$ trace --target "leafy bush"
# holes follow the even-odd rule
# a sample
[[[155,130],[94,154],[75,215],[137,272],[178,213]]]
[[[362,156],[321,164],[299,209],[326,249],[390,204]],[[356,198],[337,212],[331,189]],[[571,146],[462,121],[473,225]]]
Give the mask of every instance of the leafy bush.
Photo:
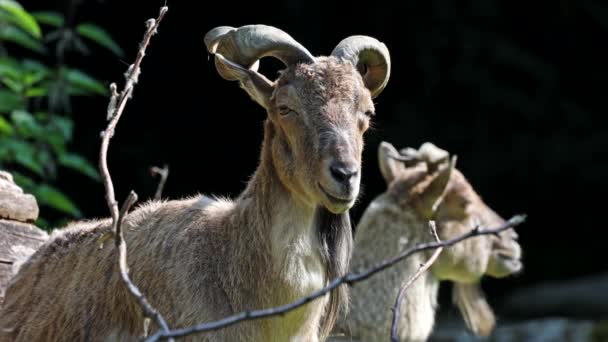
[[[73,218],[81,216],[81,212],[71,199],[53,184],[62,168],[72,169],[96,181],[100,180],[97,168],[82,156],[70,151],[68,146],[73,134],[73,122],[71,118],[71,99],[76,96],[107,95],[107,86],[85,72],[64,64],[64,56],[71,51],[81,54],[88,54],[88,49],[84,40],[90,40],[120,56],[122,51],[105,30],[93,23],[81,23],[71,27],[67,26],[63,14],[56,12],[42,12],[30,13],[14,0],[0,0],[0,169],[9,169],[13,174],[16,182],[28,192],[34,194],[41,206],[54,209]],[[50,45],[55,45],[54,65],[50,66],[42,61],[49,60],[48,53]],[[34,56],[19,58],[8,53],[7,47],[15,48],[22,55]],[[51,30],[46,34],[40,27],[41,23]],[[42,218],[38,225],[48,225]]]

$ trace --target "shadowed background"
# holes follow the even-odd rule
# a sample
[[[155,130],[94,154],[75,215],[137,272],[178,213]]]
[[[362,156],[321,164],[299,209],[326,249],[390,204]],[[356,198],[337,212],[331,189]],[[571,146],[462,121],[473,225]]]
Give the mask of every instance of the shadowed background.
[[[377,166],[376,153],[378,142],[386,140],[398,147],[416,147],[428,140],[458,156],[458,166],[490,207],[506,218],[524,211],[530,218],[518,231],[524,251],[525,269],[521,275],[507,280],[485,280],[484,289],[497,297],[515,288],[543,280],[559,280],[607,271],[606,258],[601,256],[607,236],[600,222],[608,180],[608,142],[604,115],[608,107],[605,100],[608,52],[608,4],[601,1],[542,1],[522,3],[503,0],[373,2],[371,6],[315,0],[286,0],[262,2],[168,1],[169,10],[143,61],[142,73],[109,150],[109,165],[120,202],[132,188],[144,199],[153,196],[157,180],[149,175],[149,166],[167,163],[171,168],[163,197],[177,198],[198,193],[237,196],[257,165],[265,111],[246,96],[236,83],[221,80],[205,50],[202,37],[209,29],[221,25],[239,26],[256,23],[274,25],[288,32],[314,55],[329,54],[340,40],[355,33],[376,37],[388,46],[392,59],[392,76],[385,91],[377,99],[374,128],[366,134],[363,177],[364,192],[352,213],[355,223],[371,200],[386,188]],[[162,2],[109,1],[85,1],[79,8],[77,21],[94,21],[109,31],[126,53],[125,61],[131,63],[144,31],[144,20],[156,16]],[[101,97],[77,98],[73,107],[75,130],[71,148],[96,163],[100,142],[99,133],[105,126],[107,99]],[[67,169],[60,169],[58,186],[74,199],[86,217],[108,216],[102,185]],[[102,80],[122,82],[126,64],[104,49],[95,49],[91,55],[67,60]],[[20,1],[27,10],[64,10],[70,1],[31,1]],[[273,77],[279,65],[268,60],[261,69]],[[57,213],[42,211],[48,217],[60,217]]]

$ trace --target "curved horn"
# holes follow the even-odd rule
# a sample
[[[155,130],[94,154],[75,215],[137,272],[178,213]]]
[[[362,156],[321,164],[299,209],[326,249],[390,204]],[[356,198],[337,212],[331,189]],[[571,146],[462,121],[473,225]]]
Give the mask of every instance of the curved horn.
[[[378,96],[387,84],[390,74],[391,65],[389,52],[386,45],[371,37],[358,35],[349,37],[341,41],[333,51],[331,55],[339,58],[343,58],[349,61],[357,67],[363,78],[366,87],[370,90],[372,97]]]
[[[310,52],[285,32],[274,27],[263,25],[248,25],[236,29],[232,27],[224,26],[217,27],[209,31],[205,36],[204,41],[210,54],[220,54],[226,59],[244,68],[256,70],[257,66],[256,62],[263,57],[271,56],[280,60],[287,66],[302,62],[307,63],[314,63],[314,58]],[[218,69],[223,78],[232,79],[231,77],[228,78]]]

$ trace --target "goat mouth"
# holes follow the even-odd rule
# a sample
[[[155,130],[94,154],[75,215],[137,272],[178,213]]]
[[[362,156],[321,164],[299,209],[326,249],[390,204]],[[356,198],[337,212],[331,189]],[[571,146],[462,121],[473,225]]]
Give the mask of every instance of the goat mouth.
[[[502,264],[506,266],[513,271],[517,272],[523,268],[523,264],[521,259],[504,253],[497,253],[497,256],[500,260]]]
[[[343,205],[347,205],[353,202],[354,198],[341,198],[331,194],[319,183],[318,185],[321,190],[326,197],[333,203]]]

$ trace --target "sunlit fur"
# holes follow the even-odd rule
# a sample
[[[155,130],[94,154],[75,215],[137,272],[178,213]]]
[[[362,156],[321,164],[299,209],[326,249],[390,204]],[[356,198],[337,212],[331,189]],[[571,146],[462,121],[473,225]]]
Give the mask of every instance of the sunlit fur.
[[[360,170],[363,137],[373,106],[370,95],[356,69],[350,63],[330,57],[320,57],[315,64],[292,65],[281,73],[270,98],[259,165],[243,193],[234,200],[210,200],[203,196],[164,202],[149,202],[128,215],[124,225],[131,276],[149,300],[165,317],[172,329],[214,320],[245,310],[259,309],[284,304],[321,288],[332,278],[343,274],[348,270],[352,241],[348,210],[358,195],[360,172],[349,186],[335,184],[326,168],[331,160],[352,163]],[[5,305],[0,315],[0,341],[74,341],[135,340],[143,334],[143,314],[121,282],[116,264],[116,251],[111,240],[102,242],[109,232],[110,220],[75,223],[59,231],[25,263],[8,288]],[[275,318],[251,321],[187,339],[201,341],[319,341],[331,330],[340,307],[346,304],[346,287],[342,288],[330,296],[318,299],[297,310]],[[349,198],[348,203],[333,203],[319,187],[319,183],[336,197]],[[292,112],[278,113],[287,104]]]
[[[462,174],[455,168],[448,174],[446,169],[432,167],[423,162],[407,168],[399,161],[389,158],[389,154],[398,155],[397,151],[389,144],[383,143],[380,149],[381,166],[388,185],[387,191],[374,199],[365,212],[356,229],[355,248],[351,268],[355,270],[368,266],[420,243],[433,241],[428,223],[431,219],[436,221],[440,239],[447,239],[466,233],[477,225],[494,228],[505,222],[482,201]],[[477,283],[484,274],[500,277],[519,271],[521,251],[514,231],[508,230],[498,236],[486,236],[470,239],[445,249],[429,272],[425,273],[408,288],[399,311],[398,333],[401,341],[425,341],[432,332],[437,306],[437,293],[441,279],[454,281],[454,299],[470,329],[481,335],[488,335],[494,327],[494,316]],[[351,292],[351,311],[347,318],[339,323],[340,331],[362,342],[389,341],[393,306],[399,288],[430,256],[431,252],[415,254],[397,265],[368,280],[354,286]],[[441,175],[449,175],[449,181],[443,183],[443,190],[430,193],[429,188],[441,184]],[[426,214],[428,204],[439,200],[437,208]],[[433,196],[431,202],[424,196]]]

